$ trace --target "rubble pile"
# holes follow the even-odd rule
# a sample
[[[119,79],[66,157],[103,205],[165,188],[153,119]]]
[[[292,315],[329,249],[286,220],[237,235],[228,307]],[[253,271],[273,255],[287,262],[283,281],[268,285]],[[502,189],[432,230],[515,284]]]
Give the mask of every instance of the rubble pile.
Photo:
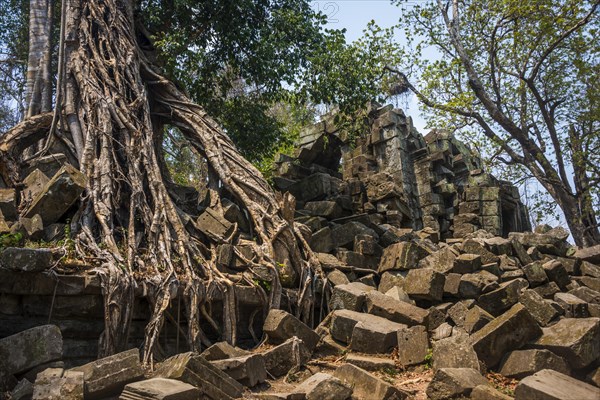
[[[371,110],[372,130],[353,144],[325,120],[301,137],[295,157],[281,157],[274,182],[278,189],[291,192],[297,199],[295,218],[326,273],[326,280],[316,282],[315,326],[308,326],[289,311],[290,300],[260,317],[260,302],[252,303],[253,295],[237,287],[253,321],[241,326],[250,340],[235,346],[220,340],[199,353],[175,350],[165,333],[157,342],[164,343],[164,358],[150,369],[142,369],[135,339],[131,350],[80,365],[69,360],[67,323],[38,326],[0,338],[0,386],[11,399],[252,399],[480,399],[600,399],[600,246],[577,250],[568,243],[569,233],[561,227],[537,226],[533,233],[515,187],[482,171],[480,162],[467,147],[444,132],[435,131],[422,138],[401,111],[385,107]],[[52,250],[8,248],[0,253],[1,274],[37,276],[52,265]],[[207,208],[199,219],[209,235],[226,236],[231,223],[244,222],[244,213],[232,206],[219,212]],[[218,256],[223,268],[234,270],[239,262],[231,245],[222,245]],[[21,309],[0,281],[0,320],[12,309]],[[297,297],[297,277],[281,272],[285,298]],[[59,303],[68,294],[57,283]],[[243,242],[236,243],[236,252],[244,252]],[[267,277],[259,282],[269,291]]]

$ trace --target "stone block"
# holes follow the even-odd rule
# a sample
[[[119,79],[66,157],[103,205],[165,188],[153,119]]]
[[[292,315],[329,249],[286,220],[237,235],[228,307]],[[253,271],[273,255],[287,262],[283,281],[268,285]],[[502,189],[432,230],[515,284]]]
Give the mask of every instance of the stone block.
[[[499,369],[500,374],[507,377],[517,379],[522,379],[544,369],[551,369],[566,374],[570,374],[570,369],[564,359],[547,350],[533,349],[521,350],[514,351],[506,355]]]
[[[45,226],[57,222],[62,216],[77,200],[85,188],[87,184],[85,176],[73,166],[66,164],[57,172],[36,197],[23,215],[26,218],[32,218],[35,214],[40,214]]]
[[[271,343],[279,344],[295,336],[302,340],[311,351],[315,348],[319,340],[319,335],[294,316],[282,310],[275,309],[271,309],[268,314],[263,326],[263,331],[268,337]]]
[[[237,381],[248,387],[253,387],[260,383],[263,383],[267,378],[267,372],[263,356],[259,354],[252,354],[239,357],[227,358],[227,359],[211,361],[211,364],[220,370],[224,372]]]
[[[511,307],[518,302],[520,292],[525,288],[527,288],[528,284],[526,280],[518,278],[516,279],[501,283],[498,288],[487,293],[482,294],[478,299],[478,303],[481,307],[492,315],[497,316]]]
[[[368,235],[378,239],[380,238],[374,230],[357,221],[351,221],[333,228],[331,232],[334,248],[341,247],[352,249],[356,235]]]
[[[0,339],[0,360],[3,360],[3,368],[8,374],[12,375],[21,373],[40,365],[57,360],[61,359],[63,355],[63,341],[60,329],[54,325],[44,325],[25,330],[17,334]]]
[[[461,279],[461,275],[459,274],[450,273],[445,276],[445,280],[443,293],[444,297],[452,297],[456,298],[459,297],[459,288]]]
[[[600,265],[593,264],[589,262],[585,261],[584,260],[581,264],[580,269],[582,275],[584,275],[596,278],[600,278]]]
[[[84,398],[84,375],[82,372],[68,371],[58,368],[49,368],[39,373],[34,383],[32,400],[80,400]]]
[[[567,271],[563,265],[560,261],[553,260],[543,264],[542,266],[549,280],[555,282],[562,290],[566,290],[567,285],[571,282]]]
[[[329,306],[331,310],[346,309],[356,311],[362,311],[367,293],[373,291],[374,287],[358,282],[353,282],[351,283],[334,287],[331,299],[330,298]]]
[[[446,274],[450,272],[454,267],[456,260],[456,255],[454,251],[449,247],[445,247],[441,249],[432,253],[419,261],[419,268],[431,268],[441,273]]]
[[[480,374],[478,370],[471,368],[443,368],[437,370],[431,381],[427,387],[426,392],[429,400],[443,400],[461,397],[469,397],[473,389],[480,385],[489,385],[486,379]]]
[[[600,245],[596,245],[594,246],[577,249],[573,256],[578,259],[596,264],[600,264]]]
[[[548,278],[544,269],[541,262],[535,262],[531,263],[524,266],[522,268],[529,283],[532,288],[539,286],[548,282]]]
[[[484,245],[478,241],[474,239],[468,239],[463,242],[462,249],[463,253],[480,255],[481,259],[481,264],[484,265],[484,264],[497,263],[499,262],[499,258],[493,253],[486,249]]]
[[[425,362],[429,347],[428,333],[424,326],[413,326],[413,327],[399,331],[398,334],[398,361],[404,366],[418,365]]]
[[[294,389],[293,393],[302,394],[306,400],[320,400],[324,399],[331,400],[345,400],[351,397],[353,391],[350,385],[344,383],[339,379],[329,374],[318,372],[307,379]]]
[[[358,321],[353,329],[350,344],[350,348],[355,351],[370,354],[383,354],[391,352],[393,348],[398,345],[398,331],[405,329],[406,325],[396,323],[383,318],[376,317],[366,321]]]
[[[587,287],[583,286],[569,291],[568,293],[574,295],[579,298],[591,304],[600,304],[600,293]]]
[[[332,237],[331,228],[327,227],[324,227],[313,233],[309,241],[309,245],[314,252],[321,253],[328,253],[332,251],[335,247]]]
[[[581,369],[587,367],[600,357],[600,318],[565,318],[553,325],[543,329],[543,333],[533,344],[534,347],[548,350],[565,359],[573,369]]]
[[[304,209],[310,212],[312,216],[316,216],[323,217],[329,219],[334,219],[342,217],[343,213],[342,209],[336,202],[332,201],[311,201],[313,202],[308,202],[304,205]]]
[[[15,189],[0,188],[0,212],[6,221],[16,221],[18,217]]]
[[[471,400],[512,400],[513,398],[497,390],[490,386],[486,385],[479,385],[472,390],[470,397]]]
[[[393,244],[385,248],[380,262],[378,270],[380,274],[390,270],[408,270],[418,268],[419,262],[430,254],[429,249],[414,241],[408,242],[401,242]]]
[[[202,397],[202,392],[197,388],[187,383],[172,379],[154,378],[133,383],[127,384],[118,400],[200,400]]]
[[[460,254],[454,261],[452,272],[455,273],[462,274],[471,273],[481,268],[481,256],[477,254]]]
[[[409,296],[414,299],[419,299],[431,301],[441,301],[443,296],[444,284],[445,279],[444,275],[430,268],[424,268],[422,269],[411,269],[407,275],[404,284],[404,289]]]
[[[488,323],[493,320],[494,316],[489,313],[480,307],[475,305],[466,314],[464,322],[463,327],[467,333],[471,334],[481,329]]]
[[[334,270],[327,274],[327,279],[328,281],[333,287],[341,285],[349,284],[350,282],[347,276],[342,272],[338,270]]]
[[[468,298],[475,299],[479,297],[482,293],[489,292],[498,288],[498,277],[486,271],[477,271],[479,272],[462,275],[459,285],[459,296],[462,298]]]
[[[395,286],[403,288],[403,283],[405,279],[403,274],[406,274],[398,271],[388,271],[381,274],[380,281],[378,288],[378,291],[385,293]]]
[[[515,390],[515,400],[572,400],[595,399],[600,398],[600,389],[556,371],[545,369],[537,373],[522,380],[517,386]]]
[[[39,272],[47,270],[54,265],[55,259],[53,251],[50,249],[37,249],[29,248],[7,247],[0,254],[0,267],[13,271],[22,272]]]
[[[473,346],[464,338],[453,336],[434,341],[432,349],[433,367],[435,370],[445,368],[472,368],[478,370],[480,369],[479,360]]]
[[[555,294],[560,292],[560,289],[555,282],[549,282],[547,283],[537,287],[533,288],[532,289],[542,297],[546,299],[553,299],[553,298]]]
[[[356,366],[348,363],[341,366],[335,370],[333,375],[353,388],[353,397],[359,400],[389,400],[396,399],[403,400],[409,398],[409,394],[393,386],[379,378]]]
[[[72,369],[71,371],[82,372],[85,382],[85,399],[98,399],[120,393],[126,384],[142,379],[144,373],[141,367],[138,349],[132,349],[127,351],[115,354]]]
[[[415,303],[406,293],[403,289],[397,286],[394,286],[386,292],[385,291],[385,295],[399,301],[414,305]]]
[[[363,355],[355,353],[349,353],[346,357],[346,362],[368,371],[375,371],[385,369],[390,369],[392,370],[396,368],[396,364],[391,358],[387,357],[379,357],[368,355]]]
[[[557,293],[554,297],[554,301],[558,303],[565,312],[565,316],[568,318],[585,318],[589,317],[588,303],[581,299],[571,294],[567,293]]]
[[[449,308],[447,314],[452,320],[456,326],[463,327],[467,312],[475,304],[474,300],[463,300],[456,303]]]
[[[303,341],[296,337],[292,337],[281,344],[262,353],[266,369],[272,376],[277,377],[285,375],[293,368],[305,365],[310,359],[311,353]]]
[[[175,379],[189,384],[200,389],[207,398],[214,400],[228,400],[242,397],[244,387],[239,383],[224,372],[215,367],[201,356],[191,352],[176,355],[164,361],[154,373],[154,377],[160,377],[170,379]]]
[[[221,241],[224,239],[229,237],[233,233],[234,225],[217,212],[211,208],[207,208],[196,220],[196,226],[200,231],[213,240]]]
[[[371,291],[366,294],[365,299],[365,305],[368,313],[388,319],[391,321],[411,326],[418,325],[427,325],[428,311],[403,301],[396,300],[377,291]]]
[[[494,319],[481,329],[471,336],[471,342],[480,360],[484,362],[488,368],[492,368],[498,364],[504,354],[510,351],[518,349],[525,344],[541,335],[541,329],[535,320],[523,305],[517,304],[500,316]]]
[[[233,346],[226,342],[219,342],[214,344],[205,350],[201,354],[205,359],[209,361],[218,360],[247,355],[249,354],[249,352],[239,348]]]

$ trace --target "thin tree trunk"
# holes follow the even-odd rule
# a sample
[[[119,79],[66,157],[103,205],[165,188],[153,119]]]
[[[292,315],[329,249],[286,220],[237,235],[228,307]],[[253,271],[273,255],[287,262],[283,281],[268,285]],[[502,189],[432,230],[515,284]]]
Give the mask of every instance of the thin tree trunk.
[[[28,118],[43,112],[50,111],[52,107],[51,54],[51,44],[52,14],[53,4],[52,0],[30,0],[29,35],[29,49],[26,84],[25,91],[26,110],[25,117]]]

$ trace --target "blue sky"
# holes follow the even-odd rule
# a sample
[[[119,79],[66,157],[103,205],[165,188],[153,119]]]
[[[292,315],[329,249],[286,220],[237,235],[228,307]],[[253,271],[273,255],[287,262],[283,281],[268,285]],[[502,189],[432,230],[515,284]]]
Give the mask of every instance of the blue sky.
[[[393,5],[390,0],[312,0],[313,9],[320,11],[328,16],[328,23],[331,28],[340,29],[347,29],[346,38],[349,42],[358,39],[362,34],[368,23],[373,19],[380,26],[384,28],[390,27],[396,24],[403,11],[401,7]],[[407,103],[400,106],[406,113],[412,117],[415,127],[422,133],[426,133],[425,127],[425,122],[420,114],[417,102],[415,97],[411,96]],[[408,0],[403,7],[408,7],[420,0]],[[398,33],[397,40],[400,42],[404,41],[402,35]]]

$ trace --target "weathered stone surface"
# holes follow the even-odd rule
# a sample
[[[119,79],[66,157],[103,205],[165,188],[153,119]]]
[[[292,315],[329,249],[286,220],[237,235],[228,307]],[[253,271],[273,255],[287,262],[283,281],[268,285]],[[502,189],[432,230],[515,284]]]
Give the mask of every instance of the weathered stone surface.
[[[327,278],[330,284],[334,287],[340,285],[344,285],[350,283],[350,282],[347,276],[342,272],[338,270],[334,270],[327,274]]]
[[[9,247],[2,250],[0,257],[0,266],[3,268],[14,271],[23,272],[38,272],[47,270],[54,265],[54,257],[52,249],[39,249],[25,248]]]
[[[549,350],[565,359],[573,369],[580,369],[588,366],[600,357],[600,318],[588,318],[582,319],[566,318],[553,325],[543,329],[543,334],[534,343],[535,347]]]
[[[525,248],[533,247],[537,248],[540,252],[547,254],[552,254],[558,256],[565,256],[568,248],[568,244],[562,235],[546,234],[540,234],[529,232],[511,232],[508,237],[519,241]]]
[[[118,400],[200,400],[202,393],[199,389],[187,383],[172,379],[158,378],[149,379],[138,382],[127,384]]]
[[[397,286],[392,287],[392,288],[385,292],[385,295],[390,297],[394,299],[395,300],[399,301],[413,305],[415,304],[414,300],[410,299],[410,298],[403,289]]]
[[[541,262],[535,262],[531,263],[524,266],[522,268],[528,281],[529,281],[531,288],[536,287],[548,282],[548,278],[543,267]]]
[[[234,225],[230,222],[222,215],[216,211],[208,207],[196,220],[196,227],[207,236],[213,239],[220,240],[223,238],[229,237],[233,231]]]
[[[453,298],[459,297],[459,288],[461,279],[461,275],[459,274],[450,273],[445,276],[444,288],[443,293],[445,297],[455,297]]]
[[[489,292],[482,294],[478,299],[478,304],[486,311],[496,316],[507,310],[515,304],[516,304],[519,298],[519,295],[522,289],[527,288],[528,284],[525,279],[515,279],[510,281],[501,283],[498,288]]]
[[[431,268],[441,273],[447,274],[447,273],[451,272],[454,267],[454,264],[456,260],[456,255],[454,251],[449,247],[445,247],[441,249],[432,253],[426,257],[419,261],[419,268]]]
[[[308,202],[304,205],[304,209],[308,211],[313,215],[323,217],[330,219],[335,219],[341,217],[343,212],[342,208],[334,201],[314,201],[312,202]]]
[[[480,370],[479,360],[473,347],[465,338],[457,337],[447,337],[433,342],[433,348],[432,352],[434,369],[451,368],[473,368],[477,370]]]
[[[463,327],[464,323],[467,313],[470,308],[474,306],[475,302],[474,300],[463,300],[457,302],[448,309],[447,314],[452,320],[456,326]]]
[[[423,326],[413,326],[413,327],[399,331],[398,334],[398,361],[404,366],[408,366],[420,364],[424,362],[429,350],[429,343],[427,329]]]
[[[18,383],[12,390],[9,398],[12,400],[27,400],[32,398],[33,394],[33,385],[28,379],[22,378]],[[2,388],[2,385],[0,385],[0,388]]]
[[[545,369],[537,373],[522,380],[517,386],[515,392],[515,400],[572,400],[595,399],[600,398],[600,389],[556,371]]]
[[[401,400],[409,398],[407,393],[391,385],[360,368],[350,364],[344,364],[334,371],[334,376],[353,388],[353,397],[359,400],[393,400],[397,399]]]
[[[421,269],[411,269],[407,275],[404,284],[404,289],[411,298],[434,301],[441,301],[443,296],[444,284],[445,279],[444,275],[430,268],[423,268]]]
[[[471,342],[480,360],[484,362],[489,369],[498,364],[504,354],[512,350],[516,350],[525,344],[541,335],[542,331],[535,320],[523,305],[517,304],[508,311],[495,319],[471,336]]]
[[[552,369],[565,374],[570,374],[570,369],[565,360],[548,350],[531,349],[529,350],[519,350],[509,353],[504,359],[499,369],[500,374],[511,378],[522,379],[544,369]]]
[[[38,374],[34,384],[32,400],[82,400],[84,397],[84,373],[75,371],[67,371],[57,368],[50,368],[43,371]]]
[[[40,365],[56,360],[61,359],[63,355],[63,341],[60,329],[54,325],[45,325],[26,330],[14,335],[0,339],[0,360],[3,360],[3,369],[10,374],[19,374]]]
[[[587,261],[596,264],[600,264],[600,245],[596,245],[590,247],[578,249],[573,256],[584,261]]]
[[[467,239],[463,244],[462,249],[463,253],[480,255],[481,259],[481,265],[493,263],[498,263],[499,259],[496,255],[488,250],[478,241],[474,239]]]
[[[554,300],[564,309],[566,318],[585,318],[589,317],[588,303],[573,295],[568,293],[558,293],[554,295]]]
[[[363,355],[354,353],[351,353],[346,356],[346,362],[368,371],[373,371],[380,370],[385,368],[392,369],[396,368],[396,364],[391,358],[387,357],[379,357]]]
[[[406,274],[398,271],[388,271],[381,274],[380,283],[378,287],[378,291],[385,293],[389,291],[393,287],[397,286],[401,288],[403,287],[403,283],[405,279],[403,274]]]
[[[155,372],[154,377],[159,377],[179,380],[192,385],[200,389],[204,395],[213,400],[227,400],[241,397],[244,389],[242,385],[225,373],[214,366],[200,355],[189,352],[176,355],[164,361]]]
[[[371,291],[365,295],[365,304],[367,312],[390,320],[396,322],[410,326],[419,325],[425,325],[429,314],[428,311],[403,301],[396,300],[387,295],[382,294],[377,291]]]
[[[290,369],[304,365],[310,358],[311,353],[302,340],[301,340],[296,337],[292,337],[283,343],[262,353],[266,369],[272,376],[277,377],[287,374]]]
[[[72,206],[86,187],[86,181],[85,176],[71,165],[67,164],[62,167],[44,187],[23,215],[25,218],[31,218],[36,214],[40,214],[45,226],[58,221],[63,214]]]
[[[572,290],[567,293],[574,295],[579,298],[589,303],[594,304],[600,304],[600,292],[596,291],[584,286],[585,287],[580,287]]]
[[[561,262],[556,260],[552,260],[543,264],[542,266],[549,280],[555,282],[562,290],[566,290],[566,289],[570,282],[570,279],[567,271]]]
[[[454,261],[454,264],[452,270],[453,273],[464,274],[473,272],[481,268],[481,256],[477,254],[466,254],[468,253],[459,255]]]
[[[202,352],[202,356],[209,361],[218,360],[235,357],[243,356],[249,354],[249,352],[239,348],[233,346],[226,342],[218,342],[208,348]]]
[[[0,188],[0,212],[3,217],[8,221],[14,221],[17,219],[18,215],[16,204],[15,190],[13,189]]]
[[[295,336],[302,340],[311,351],[315,348],[319,340],[319,336],[305,324],[292,315],[282,310],[275,309],[271,309],[268,314],[263,326],[263,330],[268,337],[270,342],[278,344],[283,342]]]
[[[398,343],[398,331],[405,329],[406,325],[396,323],[383,318],[376,317],[366,321],[358,321],[353,329],[350,344],[350,348],[355,351],[370,354],[382,354],[389,353]]]
[[[36,169],[23,179],[23,184],[24,188],[21,193],[21,201],[31,202],[42,191],[45,186],[50,180],[45,174],[38,169]]]
[[[490,386],[486,385],[479,385],[472,390],[470,397],[471,400],[512,400],[513,398],[497,390]]]
[[[416,242],[412,241],[408,242],[401,242],[393,244],[385,248],[379,266],[379,274],[389,270],[405,270],[418,268],[419,261],[428,256],[430,253],[427,248]]]
[[[334,247],[342,247],[346,248],[351,249],[354,243],[355,236],[360,235],[369,235],[373,237],[378,239],[379,237],[376,232],[372,229],[359,222],[351,221],[333,228],[331,233]]]
[[[346,400],[351,396],[353,391],[351,387],[343,382],[339,379],[331,375],[320,372],[311,376],[294,389],[294,393],[303,394],[307,400]]]
[[[544,298],[549,299],[553,299],[553,298],[555,294],[560,292],[560,289],[555,282],[549,282],[545,284],[534,288],[532,289],[534,291]]]
[[[368,293],[374,290],[374,287],[358,282],[353,282],[351,283],[334,287],[331,299],[330,298],[329,306],[331,310],[342,309],[347,309],[355,311],[361,311],[363,307],[366,295]]]
[[[96,399],[120,393],[126,384],[139,380],[143,378],[143,371],[141,367],[138,349],[131,349],[72,369],[72,371],[83,372],[85,383],[85,398]]]
[[[474,388],[480,385],[488,385],[487,381],[476,369],[470,368],[443,368],[437,370],[432,380],[427,387],[426,392],[429,400],[443,400],[465,396],[469,396]]]
[[[263,383],[267,378],[267,372],[264,359],[261,354],[253,354],[244,356],[212,361],[211,362],[215,367],[228,374],[232,378],[246,386],[253,387],[260,383]]]
[[[480,271],[475,273],[467,274],[462,275],[459,286],[459,295],[463,298],[478,298],[483,293],[494,290],[499,287],[498,282],[498,277],[486,271]]]
[[[486,311],[480,307],[475,305],[466,314],[464,322],[463,327],[467,333],[471,334],[481,329],[488,323],[493,320],[494,317]]]

